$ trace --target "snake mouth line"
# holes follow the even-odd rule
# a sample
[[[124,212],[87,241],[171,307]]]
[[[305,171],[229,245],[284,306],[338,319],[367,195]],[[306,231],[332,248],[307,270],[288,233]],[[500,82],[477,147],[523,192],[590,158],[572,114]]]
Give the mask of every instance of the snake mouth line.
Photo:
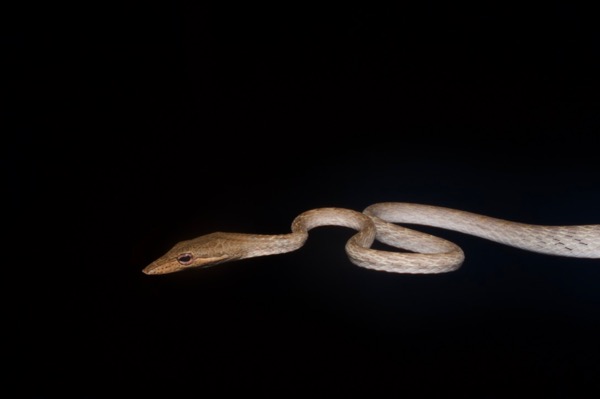
[[[168,260],[164,262],[154,261],[143,269],[142,272],[147,275],[152,275],[167,274],[194,268],[207,268],[233,260],[235,259],[227,255],[212,257],[199,259],[195,263],[188,266],[182,265],[175,260]]]

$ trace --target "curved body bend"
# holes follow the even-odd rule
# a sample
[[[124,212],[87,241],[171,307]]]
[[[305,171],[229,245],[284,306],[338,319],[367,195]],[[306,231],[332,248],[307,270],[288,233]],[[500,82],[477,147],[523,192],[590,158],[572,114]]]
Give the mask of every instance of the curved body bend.
[[[303,246],[310,230],[316,227],[330,225],[347,227],[359,231],[346,243],[346,251],[352,263],[369,269],[400,273],[441,273],[458,269],[464,260],[463,250],[453,243],[432,235],[399,226],[395,223],[426,225],[460,232],[530,251],[551,255],[584,258],[600,258],[600,225],[554,226],[542,226],[514,222],[443,207],[406,203],[387,202],[370,205],[362,213],[344,208],[318,208],[300,214],[292,223],[291,233],[276,235],[225,233],[220,232],[204,235],[194,239],[180,242],[164,255],[146,267],[143,272],[147,274],[165,274],[196,267],[207,267],[234,260],[291,252]],[[394,252],[371,249],[374,240],[411,252]]]

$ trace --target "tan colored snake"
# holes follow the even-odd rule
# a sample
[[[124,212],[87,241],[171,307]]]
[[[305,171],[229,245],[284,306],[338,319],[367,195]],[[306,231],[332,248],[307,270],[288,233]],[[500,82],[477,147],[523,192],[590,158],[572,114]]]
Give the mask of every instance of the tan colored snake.
[[[600,258],[600,225],[556,226],[542,226],[513,222],[447,208],[416,204],[391,202],[371,205],[362,212],[339,208],[319,208],[302,213],[294,220],[289,234],[269,235],[230,233],[217,232],[179,243],[161,257],[146,267],[143,272],[147,274],[165,274],[197,267],[206,267],[234,260],[290,252],[303,246],[308,236],[308,231],[318,226],[331,225],[348,227],[359,231],[346,243],[346,251],[352,263],[366,268],[397,273],[441,273],[458,269],[464,260],[463,251],[456,245],[446,240],[424,233],[399,226],[393,223],[402,223],[432,226],[457,231],[526,250],[545,254],[581,258]],[[370,249],[375,240],[411,252],[393,252]]]

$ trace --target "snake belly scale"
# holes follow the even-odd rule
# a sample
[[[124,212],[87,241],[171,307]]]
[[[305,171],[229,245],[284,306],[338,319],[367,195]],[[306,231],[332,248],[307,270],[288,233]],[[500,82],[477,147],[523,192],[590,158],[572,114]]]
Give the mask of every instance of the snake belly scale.
[[[330,225],[347,227],[358,231],[347,241],[345,249],[352,263],[365,268],[396,273],[440,273],[452,271],[460,267],[464,259],[464,252],[456,244],[435,236],[397,225],[396,223],[424,225],[461,232],[525,250],[550,255],[583,258],[600,258],[600,225],[546,226],[519,223],[448,208],[410,203],[384,202],[369,206],[362,212],[340,208],[320,208],[307,211],[296,217],[292,223],[291,233],[275,235],[230,233],[217,232],[178,243],[164,255],[146,267],[143,272],[150,275],[171,273],[192,268],[208,267],[234,260],[291,252],[303,246],[310,230],[316,227]],[[371,246],[375,240],[409,252],[395,252],[372,249]]]

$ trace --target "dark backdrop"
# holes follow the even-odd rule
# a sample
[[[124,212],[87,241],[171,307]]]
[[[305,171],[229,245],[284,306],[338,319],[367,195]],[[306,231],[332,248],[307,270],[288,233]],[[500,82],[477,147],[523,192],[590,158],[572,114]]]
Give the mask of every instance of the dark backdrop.
[[[7,138],[6,155],[12,214],[20,216],[12,234],[25,247],[14,262],[25,275],[27,318],[23,334],[29,395],[72,391],[81,396],[124,389],[137,394],[162,391],[212,397],[215,393],[332,395],[355,393],[373,396],[446,392],[475,397],[528,394],[586,397],[598,395],[600,308],[598,261],[558,258],[528,253],[457,233],[435,231],[461,245],[468,259],[457,273],[429,276],[396,275],[360,269],[348,261],[342,248],[352,232],[338,227],[314,230],[306,246],[295,253],[162,276],[144,276],[140,270],[178,241],[214,231],[284,233],[295,216],[313,207],[336,206],[359,210],[378,201],[407,201],[451,207],[540,225],[600,223],[598,161],[600,62],[598,29],[591,10],[572,2],[508,2],[382,6],[244,5],[201,5],[182,2],[60,7],[52,5],[7,14],[12,23],[5,41],[16,55],[11,58],[9,114],[19,122],[15,137]]]

